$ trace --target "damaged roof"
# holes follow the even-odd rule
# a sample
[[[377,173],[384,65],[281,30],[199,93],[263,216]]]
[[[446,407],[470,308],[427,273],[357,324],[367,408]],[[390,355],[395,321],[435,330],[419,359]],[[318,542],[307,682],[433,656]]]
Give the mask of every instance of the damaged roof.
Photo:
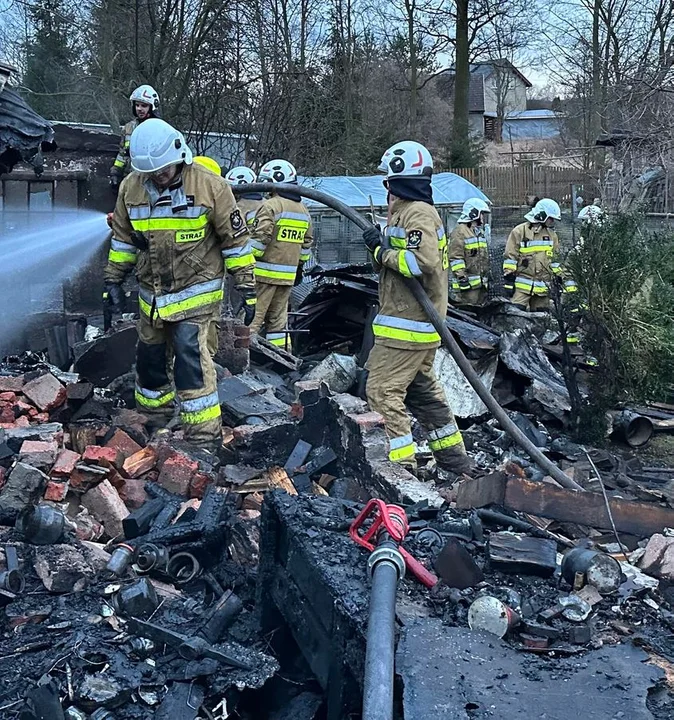
[[[52,145],[54,138],[54,133],[50,124],[43,118],[31,109],[18,93],[5,87],[0,93],[0,174],[11,171],[15,164],[22,160],[29,160],[33,157],[42,149],[50,149],[44,147],[45,144]]]

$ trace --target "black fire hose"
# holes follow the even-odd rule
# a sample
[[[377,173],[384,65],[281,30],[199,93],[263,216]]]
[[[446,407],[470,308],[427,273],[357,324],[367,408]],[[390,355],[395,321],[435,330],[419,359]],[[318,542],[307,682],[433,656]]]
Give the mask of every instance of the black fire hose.
[[[476,393],[500,425],[539,467],[567,489],[582,491],[584,489],[566,475],[536,447],[514,423],[482,382],[437,311],[419,281],[414,278],[403,278],[406,285],[423,308],[431,323],[439,334],[444,345]],[[299,185],[268,183],[255,183],[246,185],[233,186],[234,194],[275,192],[282,191],[295,193],[321,203],[335,210],[364,230],[371,226],[369,222],[352,208],[327,194],[309,187]]]

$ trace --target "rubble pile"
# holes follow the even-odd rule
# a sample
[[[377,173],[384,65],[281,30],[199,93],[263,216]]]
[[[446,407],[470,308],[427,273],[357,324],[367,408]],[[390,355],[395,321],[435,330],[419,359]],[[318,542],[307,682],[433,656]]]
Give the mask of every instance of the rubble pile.
[[[446,681],[416,689],[420,665],[412,660],[419,643],[435,637],[424,660],[455,668],[465,652],[484,658],[497,647],[499,674],[520,679],[522,694],[536,676],[554,682],[555,666],[569,682],[567,693],[594,693],[634,717],[665,719],[674,708],[661,668],[671,678],[674,650],[674,469],[651,465],[627,443],[600,449],[578,446],[563,435],[569,401],[549,348],[527,318],[495,310],[489,326],[455,310],[447,321],[478,370],[521,430],[586,492],[567,491],[531,463],[492,420],[443,350],[438,352],[438,371],[463,424],[466,445],[481,472],[476,478],[452,478],[436,468],[420,427],[414,426],[420,470],[417,477],[388,461],[384,421],[356,394],[362,382],[361,362],[368,345],[363,301],[342,302],[340,292],[372,294],[371,282],[337,270],[304,292],[304,361],[257,339],[222,350],[218,389],[223,419],[223,449],[218,457],[185,444],[178,423],[154,430],[146,416],[128,407],[133,395],[128,325],[88,343],[68,373],[33,355],[9,359],[0,369],[0,597],[3,643],[0,659],[0,717],[113,720],[152,718],[218,718],[319,720],[357,714],[362,682],[368,601],[367,554],[349,538],[349,526],[372,496],[403,505],[411,527],[404,546],[436,579],[428,589],[408,573],[398,594],[399,660],[405,717],[445,717],[429,707],[418,709],[425,692],[462,692],[463,696],[433,702],[468,707],[482,691]],[[616,696],[615,672],[648,659],[650,669],[634,674],[631,699]],[[652,419],[667,424],[669,407],[650,408]],[[545,706],[546,718],[569,717]]]

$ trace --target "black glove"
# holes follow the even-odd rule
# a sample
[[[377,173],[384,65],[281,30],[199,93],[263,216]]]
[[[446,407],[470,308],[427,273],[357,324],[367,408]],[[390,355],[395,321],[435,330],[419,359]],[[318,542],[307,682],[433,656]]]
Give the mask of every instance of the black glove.
[[[131,240],[133,245],[140,250],[144,252],[148,250],[148,242],[147,238],[143,232],[137,231],[131,232]]]
[[[510,298],[514,295],[515,289],[515,285],[516,273],[511,273],[504,276],[504,292],[505,296]]]
[[[463,278],[458,278],[458,282],[459,288],[462,291],[468,291],[472,289],[469,280],[465,277],[461,277]]]
[[[300,285],[303,279],[303,271],[304,263],[300,261],[297,268],[296,275],[294,283],[294,287]]]
[[[114,314],[121,314],[125,311],[126,297],[121,285],[109,283],[104,286],[103,299],[104,303],[110,310]]]
[[[109,177],[109,183],[112,190],[116,193],[118,192],[120,183],[121,183],[122,177],[116,174],[111,174]]]
[[[257,296],[254,288],[248,289],[238,289],[241,299],[241,301],[236,309],[233,308],[235,317],[243,310],[244,314],[243,321],[245,326],[250,326],[255,317],[256,311]]]
[[[377,226],[373,226],[363,231],[363,239],[366,246],[370,252],[374,254],[377,247],[381,246],[382,242],[382,235],[380,230]]]

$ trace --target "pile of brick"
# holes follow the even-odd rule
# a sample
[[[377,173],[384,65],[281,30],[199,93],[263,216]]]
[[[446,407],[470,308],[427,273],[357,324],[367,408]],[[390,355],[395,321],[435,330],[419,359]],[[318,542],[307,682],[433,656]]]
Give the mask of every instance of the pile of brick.
[[[208,461],[168,434],[164,440],[149,442],[145,416],[132,410],[115,408],[112,402],[95,398],[92,384],[84,382],[63,383],[48,371],[33,377],[29,375],[0,377],[0,485],[0,523],[12,524],[22,511],[41,500],[55,505],[76,524],[78,537],[83,540],[113,539],[122,533],[122,520],[146,501],[145,482],[156,482],[170,492],[188,498],[202,498],[207,486],[216,480],[217,474]]]

